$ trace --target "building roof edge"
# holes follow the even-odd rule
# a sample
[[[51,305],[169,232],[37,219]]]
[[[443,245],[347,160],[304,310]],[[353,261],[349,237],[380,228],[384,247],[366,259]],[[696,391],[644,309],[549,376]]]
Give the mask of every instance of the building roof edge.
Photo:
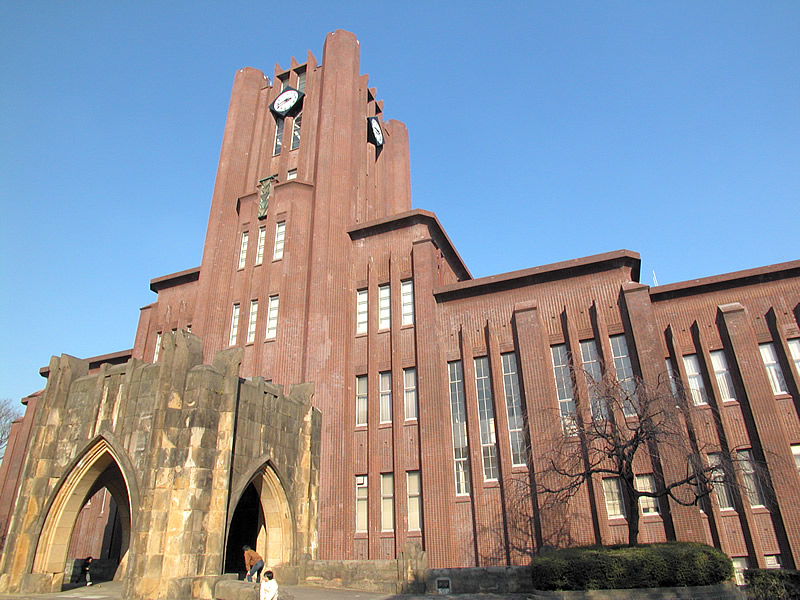
[[[151,291],[158,293],[160,290],[198,280],[199,278],[200,268],[199,266],[194,268],[188,269],[167,275],[155,278],[150,281],[150,287]]]

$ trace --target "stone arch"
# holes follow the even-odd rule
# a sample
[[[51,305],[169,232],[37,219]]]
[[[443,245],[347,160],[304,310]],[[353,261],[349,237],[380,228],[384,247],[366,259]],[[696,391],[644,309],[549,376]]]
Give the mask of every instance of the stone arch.
[[[71,535],[81,509],[87,500],[97,491],[106,486],[119,507],[122,527],[122,566],[127,563],[127,553],[131,537],[131,517],[137,494],[135,481],[126,472],[131,473],[127,460],[115,450],[111,442],[102,436],[97,436],[70,465],[46,506],[44,522],[38,540],[32,569],[32,573],[44,573],[56,576],[63,573]]]
[[[235,510],[244,496],[247,489],[252,485],[258,495],[261,515],[258,524],[258,531],[256,549],[264,558],[267,568],[282,564],[294,563],[295,557],[295,542],[294,538],[295,526],[294,517],[280,476],[270,460],[266,459],[260,462],[260,466],[253,470],[250,477],[241,481],[232,497],[235,501],[229,510],[227,540],[231,540],[231,527]]]

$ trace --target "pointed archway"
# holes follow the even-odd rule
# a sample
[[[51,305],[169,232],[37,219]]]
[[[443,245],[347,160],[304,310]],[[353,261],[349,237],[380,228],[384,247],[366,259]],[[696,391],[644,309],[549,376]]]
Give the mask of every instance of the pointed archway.
[[[266,568],[293,562],[294,558],[294,533],[293,518],[285,492],[277,474],[270,464],[261,467],[247,484],[240,495],[228,527],[225,568],[226,572],[243,572],[242,545],[247,544],[254,548],[264,559]]]
[[[98,491],[107,488],[118,507],[121,529],[121,563],[123,570],[130,541],[131,521],[131,507],[129,486],[114,452],[109,443],[100,437],[73,465],[67,476],[63,479],[48,508],[41,534],[38,541],[32,572],[52,575],[54,582],[58,581],[64,573],[71,536],[80,511],[89,499]]]

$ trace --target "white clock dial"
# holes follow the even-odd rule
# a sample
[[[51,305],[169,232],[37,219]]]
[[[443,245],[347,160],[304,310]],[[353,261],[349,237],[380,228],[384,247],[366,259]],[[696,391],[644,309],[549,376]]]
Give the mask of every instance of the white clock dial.
[[[372,119],[371,122],[372,131],[377,143],[380,145],[383,144],[383,135],[380,123],[377,119]]]
[[[299,92],[295,90],[284,90],[276,99],[273,104],[274,110],[277,112],[284,112],[291,108],[297,101],[299,96]]]

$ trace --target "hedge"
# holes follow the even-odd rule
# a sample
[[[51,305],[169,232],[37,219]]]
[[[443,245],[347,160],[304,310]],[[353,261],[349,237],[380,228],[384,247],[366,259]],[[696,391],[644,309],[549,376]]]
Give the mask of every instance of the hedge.
[[[745,580],[747,584],[747,594],[749,600],[793,600],[800,599],[800,571],[785,569],[749,569],[744,572]]]
[[[671,542],[669,543],[645,545],[630,547],[584,547],[555,550],[534,559],[531,564],[533,588],[541,590],[577,590],[696,586],[716,585],[733,577],[732,560],[722,552],[707,545],[695,543]]]

